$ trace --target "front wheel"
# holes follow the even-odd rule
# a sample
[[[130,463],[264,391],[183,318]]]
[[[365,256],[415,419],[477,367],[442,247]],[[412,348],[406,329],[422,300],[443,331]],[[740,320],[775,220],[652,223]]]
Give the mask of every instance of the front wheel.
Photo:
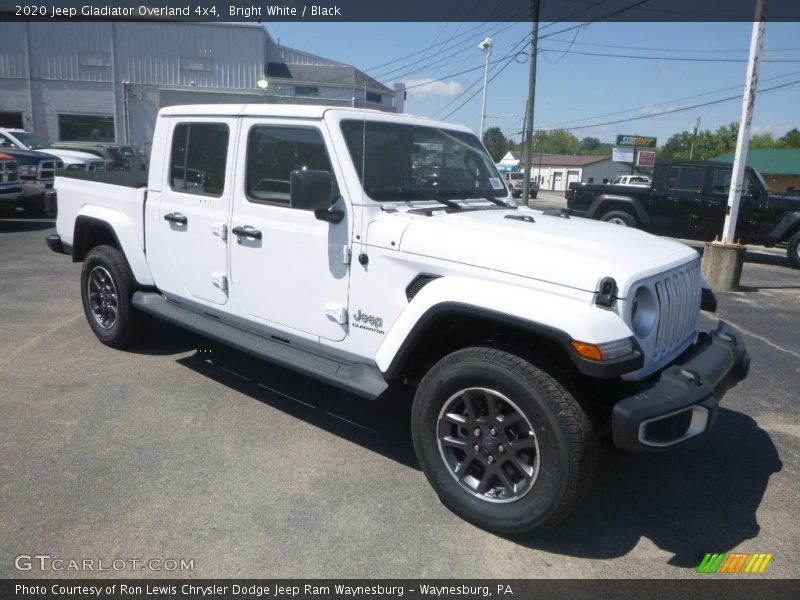
[[[790,265],[794,268],[800,269],[800,231],[798,231],[788,241],[787,253]]]
[[[114,247],[103,245],[94,248],[88,253],[83,264],[81,279],[82,300],[85,313],[90,326],[97,337],[103,344],[118,348],[126,346],[139,339],[146,329],[149,317],[132,306],[132,297],[134,290],[134,279],[123,255]]]
[[[502,533],[515,533],[546,529],[558,523],[579,504],[590,484],[596,464],[596,442],[591,421],[576,400],[552,376],[518,355],[494,348],[472,347],[455,352],[440,360],[424,377],[417,391],[412,412],[412,434],[415,448],[422,470],[445,505],[461,517],[483,528]]]

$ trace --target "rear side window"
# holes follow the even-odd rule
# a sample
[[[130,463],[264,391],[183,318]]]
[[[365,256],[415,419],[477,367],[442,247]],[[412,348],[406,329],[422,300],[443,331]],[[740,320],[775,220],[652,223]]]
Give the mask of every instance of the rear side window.
[[[227,125],[211,123],[178,124],[174,129],[171,156],[170,186],[176,191],[193,194],[219,197],[223,193],[226,170],[229,130]]]
[[[704,172],[703,168],[679,166],[673,166],[669,168],[667,176],[667,187],[675,190],[698,191],[702,188]]]
[[[318,130],[310,128],[295,128],[268,126],[256,126],[251,129],[248,140],[246,175],[246,195],[251,202],[272,203],[288,206],[290,201],[290,175],[293,170],[299,169],[332,171],[330,162],[323,138]]]

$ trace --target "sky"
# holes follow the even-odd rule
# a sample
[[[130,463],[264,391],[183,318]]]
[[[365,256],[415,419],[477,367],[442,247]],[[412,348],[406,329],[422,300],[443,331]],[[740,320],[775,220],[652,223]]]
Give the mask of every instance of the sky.
[[[656,136],[660,146],[674,133],[691,130],[700,116],[700,129],[715,129],[740,118],[748,55],[753,26],[748,23],[595,23],[581,27],[579,23],[540,23],[540,50],[537,62],[534,129],[570,128],[578,138],[589,136],[613,143],[617,134]],[[479,130],[482,97],[484,55],[477,45],[487,36],[493,38],[493,62],[488,89],[486,127],[499,126],[507,136],[519,142],[527,97],[529,65],[525,52],[514,54],[530,40],[531,23],[268,23],[265,28],[284,45],[356,66],[387,85],[399,80],[410,86],[437,79],[431,84],[409,89],[405,112],[448,120]],[[753,133],[769,132],[778,137],[800,124],[800,23],[767,23],[753,123]],[[665,115],[657,113],[733,96],[737,99]],[[628,122],[602,124],[636,117],[648,117]],[[793,84],[770,92],[765,88]],[[615,54],[629,57],[601,56],[597,54]],[[462,108],[458,106],[478,91]]]

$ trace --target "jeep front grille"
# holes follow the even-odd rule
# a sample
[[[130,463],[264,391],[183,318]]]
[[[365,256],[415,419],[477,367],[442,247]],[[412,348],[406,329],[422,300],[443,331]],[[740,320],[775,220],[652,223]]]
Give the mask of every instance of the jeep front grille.
[[[659,317],[653,358],[657,359],[662,356],[669,354],[686,341],[689,336],[695,333],[696,329],[701,298],[702,282],[699,261],[697,260],[689,264],[674,270],[655,280],[654,287],[659,302]]]

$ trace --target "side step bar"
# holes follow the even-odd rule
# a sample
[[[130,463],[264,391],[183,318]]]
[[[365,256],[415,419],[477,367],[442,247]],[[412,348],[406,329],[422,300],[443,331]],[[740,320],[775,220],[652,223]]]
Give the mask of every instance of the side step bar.
[[[346,390],[368,399],[374,399],[387,389],[388,385],[378,368],[366,365],[341,363],[243,330],[210,317],[200,314],[168,301],[159,293],[138,291],[134,293],[132,301],[134,306],[140,310],[231,347]]]

